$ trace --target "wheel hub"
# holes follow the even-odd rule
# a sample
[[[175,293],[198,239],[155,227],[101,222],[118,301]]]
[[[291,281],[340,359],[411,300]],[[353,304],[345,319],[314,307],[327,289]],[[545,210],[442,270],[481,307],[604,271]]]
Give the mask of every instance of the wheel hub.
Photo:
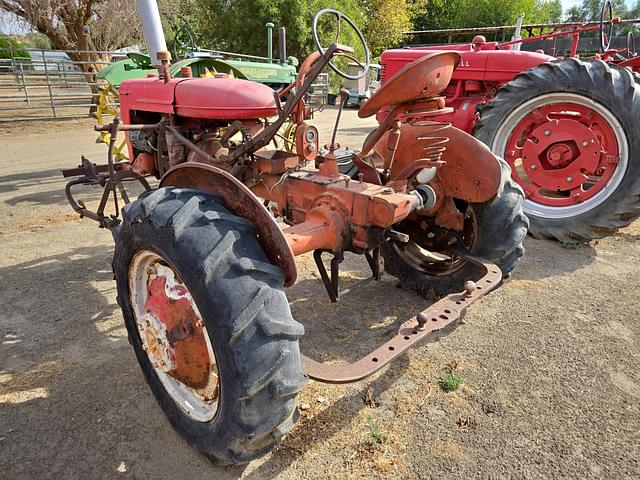
[[[142,327],[148,355],[153,365],[193,388],[203,388],[208,384],[211,366],[207,345],[203,332],[203,321],[194,307],[193,299],[184,285],[176,279],[173,269],[157,263],[148,268],[148,294],[144,307],[143,319],[145,323]]]
[[[547,217],[570,216],[570,212],[580,213],[603,201],[621,179],[626,167],[627,155],[626,139],[617,119],[604,107],[590,100],[575,94],[550,94],[530,101],[515,109],[496,134],[493,151],[504,151],[504,156],[512,169],[513,176],[526,192],[525,210]]]
[[[541,124],[527,135],[520,150],[523,167],[532,183],[540,189],[551,191],[570,191],[580,187],[590,175],[594,175],[598,167],[600,158],[600,143],[594,132],[578,121],[568,119],[558,120],[554,119]],[[542,192],[531,192],[532,196]],[[571,201],[579,201],[574,197]]]
[[[566,143],[563,142],[553,145],[548,148],[545,155],[546,163],[552,168],[556,169],[565,167],[575,160],[577,156],[575,150],[575,142]]]
[[[188,289],[174,270],[155,253],[143,250],[134,257],[130,269],[131,301],[142,346],[152,367],[169,393],[184,411],[195,418],[204,421],[211,419],[217,410],[217,399],[219,395],[218,371],[214,353],[201,315]]]

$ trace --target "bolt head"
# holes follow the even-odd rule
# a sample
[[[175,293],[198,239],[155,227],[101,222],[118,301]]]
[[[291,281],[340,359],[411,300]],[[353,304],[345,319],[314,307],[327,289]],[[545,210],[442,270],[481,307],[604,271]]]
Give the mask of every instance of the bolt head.
[[[588,146],[590,142],[588,140],[584,140],[582,143],[583,148],[584,147],[587,147]]]
[[[545,130],[544,133],[545,136],[549,136],[551,135],[551,131],[549,130]]]
[[[467,295],[471,295],[475,290],[476,288],[476,284],[475,282],[471,280],[467,280],[464,284],[465,292],[466,290]]]
[[[566,176],[566,180],[567,182],[571,182],[573,181],[573,177],[569,176],[567,178]]]
[[[537,167],[536,164],[531,164],[530,167],[531,170],[536,170]]]

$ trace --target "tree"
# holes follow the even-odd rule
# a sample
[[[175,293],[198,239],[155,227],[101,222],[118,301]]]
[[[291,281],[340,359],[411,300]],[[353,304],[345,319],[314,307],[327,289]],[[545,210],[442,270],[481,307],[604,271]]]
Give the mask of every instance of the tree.
[[[562,14],[561,0],[429,0],[422,12],[417,12],[414,18],[414,25],[416,29],[438,29],[512,25],[516,23],[517,17],[521,14],[525,14],[525,23],[543,23],[560,21]]]
[[[78,62],[78,68],[85,73],[85,78],[90,84],[95,84],[95,74],[105,66],[102,62],[109,61],[110,57],[99,51],[109,51],[127,44],[132,38],[136,38],[139,31],[139,24],[134,2],[126,0],[0,0],[0,10],[14,14],[36,30],[49,38],[53,47],[65,51],[71,59]],[[97,87],[92,85],[91,89],[94,94],[98,93]]]
[[[363,0],[363,5],[364,13],[366,17],[366,24],[364,30],[364,34],[372,54],[372,56],[377,56],[386,49],[397,46],[403,41],[403,32],[411,29],[412,5],[408,0]]]
[[[315,49],[311,36],[311,21],[316,12],[323,8],[335,8],[345,13],[359,26],[364,25],[364,16],[358,0],[233,0],[199,0],[197,11],[193,16],[197,19],[193,29],[200,34],[201,43],[210,48],[247,54],[265,56],[267,43],[265,23],[272,22],[278,27],[283,26],[287,29],[288,53],[301,59]],[[274,46],[278,43],[274,41]]]
[[[580,22],[584,21],[584,19],[582,11],[580,7],[576,5],[574,5],[567,10],[566,16],[566,20],[569,22],[575,23],[576,22]]]
[[[563,13],[561,0],[538,0],[534,6],[532,22],[527,21],[527,23],[559,23],[562,19],[562,13]]]

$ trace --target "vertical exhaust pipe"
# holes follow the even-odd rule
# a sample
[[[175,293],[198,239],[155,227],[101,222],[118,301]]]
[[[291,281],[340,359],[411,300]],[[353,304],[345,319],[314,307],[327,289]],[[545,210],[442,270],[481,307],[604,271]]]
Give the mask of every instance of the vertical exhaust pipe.
[[[279,32],[279,60],[280,64],[285,64],[287,59],[286,38],[286,27],[280,27]]]
[[[144,35],[147,45],[152,65],[156,66],[160,72],[166,79],[168,75],[167,67],[170,60],[170,55],[167,49],[165,37],[156,0],[136,0],[138,13],[141,20]]]
[[[517,41],[522,40],[521,32],[523,23],[524,13],[523,13],[518,16],[514,37],[513,35],[512,40],[513,41]],[[511,49],[513,50],[520,51],[521,49],[521,43],[516,43],[518,44],[511,45]]]
[[[272,64],[273,54],[273,46],[272,44],[273,40],[272,36],[273,32],[274,24],[270,22],[269,21],[266,25],[267,29],[267,54],[268,62]]]

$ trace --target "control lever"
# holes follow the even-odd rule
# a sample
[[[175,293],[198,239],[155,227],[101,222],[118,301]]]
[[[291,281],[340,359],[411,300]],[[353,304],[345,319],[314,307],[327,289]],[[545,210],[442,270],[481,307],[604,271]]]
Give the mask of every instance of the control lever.
[[[335,124],[331,142],[329,149],[329,152],[333,154],[339,147],[339,145],[336,146],[335,140],[342,112],[349,98],[350,94],[348,90],[343,88],[339,91],[340,101],[339,108]]]

